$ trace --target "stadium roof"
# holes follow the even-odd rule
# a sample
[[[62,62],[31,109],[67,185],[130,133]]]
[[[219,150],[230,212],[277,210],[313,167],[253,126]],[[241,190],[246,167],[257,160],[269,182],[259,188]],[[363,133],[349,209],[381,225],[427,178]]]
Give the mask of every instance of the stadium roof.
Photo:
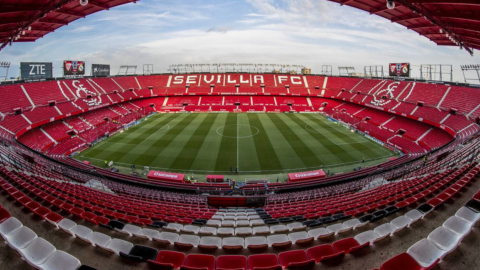
[[[136,2],[139,0],[89,0],[87,5],[82,6],[79,0],[0,0],[0,51],[11,42],[33,42],[49,33],[53,32],[57,29],[70,23],[80,18],[84,18],[93,13],[103,10],[107,10],[116,6],[132,2]]]
[[[463,48],[473,55],[473,49],[480,50],[480,0],[395,0],[396,7],[393,9],[388,9],[386,5],[386,0],[328,0],[330,1],[360,9],[385,18],[394,23],[400,24],[426,37],[438,45],[447,46],[458,46]]]

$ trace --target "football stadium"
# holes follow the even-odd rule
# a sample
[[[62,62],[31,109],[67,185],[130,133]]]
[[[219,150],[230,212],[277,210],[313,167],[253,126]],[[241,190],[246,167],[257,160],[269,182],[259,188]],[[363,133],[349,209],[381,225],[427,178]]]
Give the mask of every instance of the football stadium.
[[[480,232],[480,57],[480,2],[476,0],[250,0],[243,1],[193,0],[0,0],[0,232],[1,238],[0,269],[85,270],[95,269],[272,270],[290,269],[377,270],[479,270]]]

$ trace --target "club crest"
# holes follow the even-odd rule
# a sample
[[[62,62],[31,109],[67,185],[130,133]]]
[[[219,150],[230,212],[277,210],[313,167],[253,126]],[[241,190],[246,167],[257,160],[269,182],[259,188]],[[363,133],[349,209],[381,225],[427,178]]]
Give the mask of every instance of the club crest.
[[[393,91],[397,88],[400,83],[398,82],[394,82],[390,84],[389,84],[386,89],[381,90],[378,92],[373,96],[373,100],[370,103],[376,106],[383,106],[391,102],[392,101],[390,100],[394,98]],[[386,96],[387,96],[388,99],[384,99],[381,97]],[[380,98],[377,97],[380,96]]]
[[[76,94],[78,98],[83,98],[83,101],[89,106],[96,106],[100,105],[102,101],[100,96],[95,96],[97,95],[93,92],[86,89],[83,84],[81,84],[79,80],[75,80],[71,83],[76,90]],[[90,94],[91,98],[85,98],[89,96]]]

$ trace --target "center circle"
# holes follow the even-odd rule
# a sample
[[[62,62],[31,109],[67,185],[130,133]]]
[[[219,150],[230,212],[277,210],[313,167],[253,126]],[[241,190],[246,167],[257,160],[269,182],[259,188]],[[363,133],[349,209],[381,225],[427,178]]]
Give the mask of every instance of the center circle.
[[[232,138],[239,139],[252,137],[256,135],[260,132],[258,128],[257,127],[245,124],[230,124],[232,125],[228,125],[222,126],[216,129],[216,133],[221,136],[229,138]]]

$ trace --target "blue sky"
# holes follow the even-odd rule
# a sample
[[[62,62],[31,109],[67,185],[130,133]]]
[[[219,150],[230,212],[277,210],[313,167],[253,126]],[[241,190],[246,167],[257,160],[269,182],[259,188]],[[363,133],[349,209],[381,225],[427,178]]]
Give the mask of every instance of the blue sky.
[[[414,32],[376,16],[323,0],[237,0],[231,1],[209,0],[142,0],[134,4],[129,4],[98,13],[76,21],[33,43],[19,43],[0,51],[0,60],[13,62],[10,74],[17,75],[19,61],[39,61],[54,62],[54,76],[61,76],[61,62],[66,59],[87,61],[87,74],[92,63],[112,65],[112,74],[116,74],[121,64],[138,65],[137,72],[141,72],[143,64],[154,64],[154,72],[167,72],[169,64],[210,63],[269,63],[305,65],[312,68],[313,73],[320,73],[322,65],[332,65],[335,74],[338,66],[354,66],[357,72],[363,72],[364,65],[383,65],[386,70],[388,62],[411,62],[414,76],[418,76],[419,64],[454,64],[454,81],[464,81],[458,65],[465,64],[479,64],[479,55],[472,57],[466,52],[455,47],[440,47]]]

